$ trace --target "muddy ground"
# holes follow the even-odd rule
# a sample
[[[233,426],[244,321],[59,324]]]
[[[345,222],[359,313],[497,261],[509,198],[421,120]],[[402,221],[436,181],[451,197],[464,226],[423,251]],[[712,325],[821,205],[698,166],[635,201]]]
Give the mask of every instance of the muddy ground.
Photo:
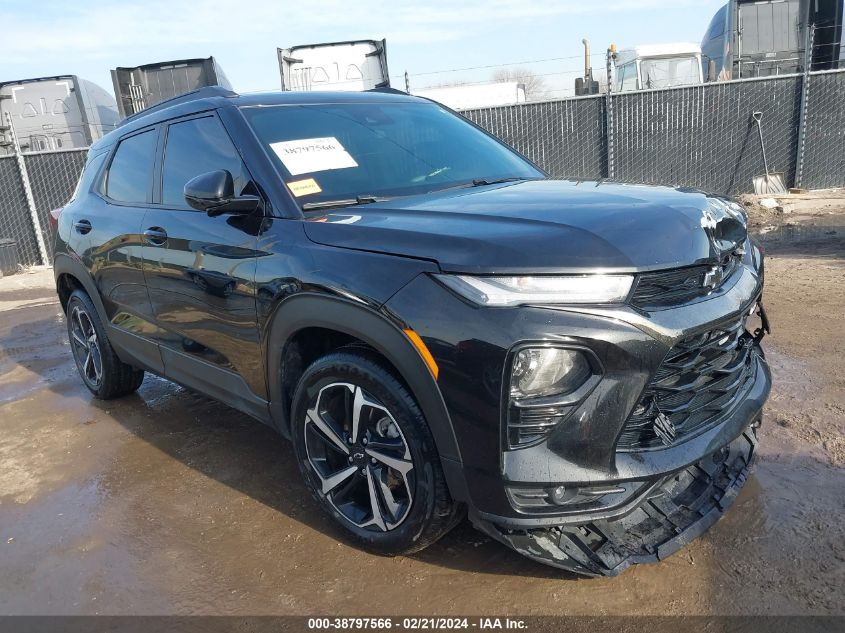
[[[108,403],[93,401],[76,375],[49,270],[0,279],[0,614],[590,614],[842,614],[845,589],[845,286],[845,212],[811,213],[800,221],[762,216],[768,253],[766,302],[775,332],[765,341],[776,382],[763,427],[757,467],[735,505],[708,533],[663,563],[632,568],[616,579],[578,579],[528,561],[464,525],[420,555],[386,560],[346,546],[338,529],[319,512],[300,482],[289,446],[269,429],[232,410],[165,381],[149,376],[136,396]]]

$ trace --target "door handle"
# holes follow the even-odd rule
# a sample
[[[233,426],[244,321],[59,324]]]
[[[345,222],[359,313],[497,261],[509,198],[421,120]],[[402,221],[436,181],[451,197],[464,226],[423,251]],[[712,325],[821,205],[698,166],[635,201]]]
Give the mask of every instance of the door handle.
[[[168,238],[166,231],[160,227],[151,227],[144,231],[144,238],[147,243],[156,246],[161,246],[165,244]]]
[[[86,219],[82,219],[75,222],[74,227],[77,233],[84,235],[89,233],[92,229],[92,225],[90,221]]]

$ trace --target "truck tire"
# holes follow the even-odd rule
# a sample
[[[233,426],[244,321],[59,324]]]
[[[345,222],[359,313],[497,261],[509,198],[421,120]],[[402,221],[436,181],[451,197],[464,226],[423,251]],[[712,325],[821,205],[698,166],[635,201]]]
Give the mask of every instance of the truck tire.
[[[450,496],[432,435],[423,414],[409,391],[376,355],[360,349],[347,348],[318,359],[305,371],[296,388],[292,408],[292,432],[297,461],[307,486],[324,510],[336,520],[359,546],[382,555],[402,555],[422,550],[446,534],[460,518],[458,506]]]

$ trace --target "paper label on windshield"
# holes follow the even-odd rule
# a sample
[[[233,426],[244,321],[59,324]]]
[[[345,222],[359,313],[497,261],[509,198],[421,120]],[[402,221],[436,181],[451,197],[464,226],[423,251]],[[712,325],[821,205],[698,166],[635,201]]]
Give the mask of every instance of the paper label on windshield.
[[[291,192],[295,197],[299,197],[316,193],[320,193],[322,190],[316,181],[312,178],[311,178],[289,182],[287,184]]]
[[[294,176],[302,174],[322,171],[358,167],[357,163],[335,137],[324,137],[272,143],[270,146],[283,163],[287,170]]]

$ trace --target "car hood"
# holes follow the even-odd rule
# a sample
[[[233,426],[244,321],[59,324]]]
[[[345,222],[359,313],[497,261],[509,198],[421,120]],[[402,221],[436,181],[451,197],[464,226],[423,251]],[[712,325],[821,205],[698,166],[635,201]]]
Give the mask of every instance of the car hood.
[[[446,272],[483,273],[492,274],[609,271],[631,272],[719,261],[725,251],[729,251],[746,241],[746,228],[719,201],[700,192],[668,188],[607,183],[539,180],[454,190],[332,211],[306,220],[305,232],[312,241],[324,245],[398,255],[435,261]]]

